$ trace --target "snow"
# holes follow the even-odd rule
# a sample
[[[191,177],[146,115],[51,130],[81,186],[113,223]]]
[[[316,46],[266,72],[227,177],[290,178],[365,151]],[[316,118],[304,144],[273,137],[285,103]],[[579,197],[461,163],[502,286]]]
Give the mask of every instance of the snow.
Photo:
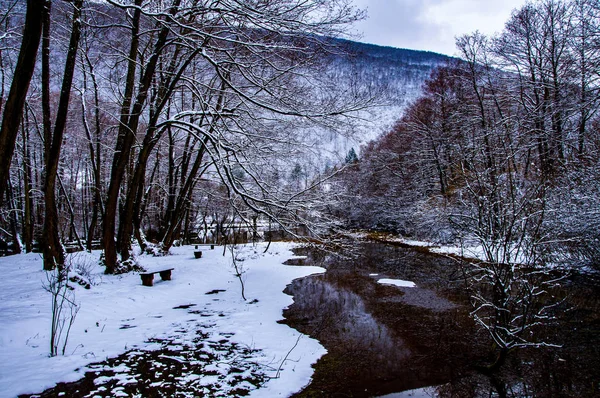
[[[413,247],[419,247],[424,248],[433,253],[445,255],[452,255],[468,259],[485,261],[486,259],[483,246],[472,241],[470,244],[465,244],[461,246],[455,245],[438,245],[432,242],[409,239],[401,236],[391,235],[386,235],[384,240],[387,242],[392,242],[401,243]],[[369,237],[369,234],[365,232],[355,232],[347,235],[356,239],[364,239]],[[523,259],[522,257],[518,257],[516,262]]]
[[[293,256],[291,243],[272,243],[267,254],[263,244],[239,246],[235,253],[242,271],[247,301],[242,300],[240,283],[231,264],[231,254],[228,249],[224,257],[222,247],[204,251],[202,259],[194,259],[192,246],[173,248],[172,255],[162,257],[140,256],[135,260],[146,269],[174,268],[171,281],[163,281],[156,275],[153,288],[142,286],[138,273],[115,276],[103,275],[103,268],[97,264],[100,252],[70,254],[72,264],[86,264],[93,284],[89,291],[76,284],[74,295],[80,309],[70,334],[65,356],[49,357],[51,315],[50,311],[51,295],[43,287],[48,283],[39,254],[26,254],[0,258],[3,275],[0,284],[0,396],[13,396],[26,393],[38,393],[61,382],[75,381],[81,378],[91,363],[96,363],[134,349],[141,352],[160,348],[149,339],[172,338],[172,352],[187,345],[196,328],[208,331],[216,341],[224,335],[233,343],[256,350],[259,354],[251,359],[267,371],[268,381],[250,394],[255,397],[287,396],[309,384],[313,371],[311,365],[327,352],[317,341],[277,322],[282,319],[282,310],[294,301],[282,291],[292,280],[324,271],[321,267],[289,266],[281,264]],[[131,382],[128,376],[122,376],[121,383]],[[223,290],[213,294],[205,294],[216,290]]]
[[[415,247],[421,247],[430,248],[437,247],[431,242],[415,240],[406,238],[405,237],[392,235],[390,234],[385,237],[385,242],[395,242],[404,244]],[[363,234],[364,237],[368,237],[368,234],[364,233]]]
[[[385,239],[390,242],[398,242],[415,247],[422,247],[428,249],[430,252],[438,254],[458,256],[466,259],[486,261],[486,256],[484,248],[473,239],[468,243],[459,246],[455,245],[444,245],[438,246],[433,243],[424,241],[413,240],[402,237],[394,236],[390,236]],[[512,262],[517,263],[524,263],[525,261],[523,253],[515,248],[511,248],[510,256],[512,257]],[[502,252],[500,249],[497,254],[498,258],[502,258]]]
[[[437,396],[436,389],[435,387],[425,387],[427,388],[422,388],[411,390],[406,391],[398,393],[394,393],[382,396],[379,398],[410,398],[408,397],[415,398],[429,398]]]
[[[391,285],[399,287],[410,287],[408,288],[416,287],[416,285],[414,282],[401,280],[397,279],[390,279],[384,278],[378,280],[378,283],[387,285]]]
[[[462,258],[474,260],[479,260],[483,261],[486,259],[483,247],[480,245],[474,244],[469,245],[457,246],[456,245],[430,246],[428,249],[433,253],[445,255],[457,256]]]
[[[473,243],[469,245],[457,246],[442,246],[429,248],[432,253],[452,255],[467,259],[484,261],[488,261],[484,247],[480,244]],[[527,264],[527,259],[526,254],[523,249],[516,245],[510,246],[508,252],[504,253],[503,248],[499,246],[494,252],[493,250],[494,256],[499,261],[505,261],[510,258],[510,263],[517,264]]]

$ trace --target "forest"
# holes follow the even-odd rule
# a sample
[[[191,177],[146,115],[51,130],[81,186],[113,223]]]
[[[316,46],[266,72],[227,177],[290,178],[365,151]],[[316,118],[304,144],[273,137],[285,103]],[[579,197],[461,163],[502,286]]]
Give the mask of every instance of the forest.
[[[167,252],[174,243],[189,239],[202,223],[216,229],[215,235],[221,240],[234,222],[256,229],[258,216],[288,230],[301,224],[310,230],[316,228],[318,216],[318,173],[311,173],[311,184],[299,184],[301,176],[285,165],[320,135],[343,131],[352,121],[351,115],[373,103],[373,96],[348,83],[340,84],[314,71],[325,68],[342,49],[330,38],[339,36],[362,14],[344,1],[302,3],[271,1],[244,2],[164,1],[112,1],[102,2],[4,1],[1,71],[3,113],[0,180],[2,249],[14,253],[42,250],[46,270],[65,264],[65,243],[77,249],[101,247],[107,274],[131,270],[132,239],[144,250]]]
[[[509,263],[524,257],[537,264],[559,264],[569,267],[597,267],[600,251],[598,230],[600,213],[597,203],[600,174],[598,145],[600,93],[598,83],[600,67],[599,4],[595,1],[538,1],[515,11],[499,36],[487,37],[476,32],[456,39],[460,58],[436,69],[424,84],[422,95],[410,105],[391,130],[362,148],[360,161],[353,163],[337,181],[342,198],[336,213],[352,227],[396,232],[404,236],[442,243],[474,241],[485,246],[487,260]]]

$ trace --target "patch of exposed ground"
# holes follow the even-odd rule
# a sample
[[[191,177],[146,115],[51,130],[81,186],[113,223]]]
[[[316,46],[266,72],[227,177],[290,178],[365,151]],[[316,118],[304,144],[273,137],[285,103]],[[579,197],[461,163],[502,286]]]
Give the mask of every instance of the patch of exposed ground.
[[[262,356],[261,352],[231,341],[232,333],[216,333],[211,330],[212,324],[193,321],[181,323],[173,336],[150,339],[153,350],[139,349],[132,349],[117,357],[92,364],[83,369],[84,375],[79,381],[68,383],[59,383],[54,387],[39,394],[21,395],[20,398],[49,397],[221,397],[244,396],[267,381],[266,370],[256,359]],[[216,315],[205,309],[200,315],[205,319]],[[194,304],[186,304],[174,308],[178,310],[194,307]],[[199,310],[189,310],[190,315],[198,315]]]

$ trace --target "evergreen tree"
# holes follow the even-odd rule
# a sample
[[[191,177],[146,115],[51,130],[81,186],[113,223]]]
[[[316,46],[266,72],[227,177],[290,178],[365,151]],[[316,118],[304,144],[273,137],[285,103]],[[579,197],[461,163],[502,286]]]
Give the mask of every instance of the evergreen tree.
[[[359,160],[354,148],[351,148],[345,158],[345,163],[348,164],[355,164],[359,162]]]

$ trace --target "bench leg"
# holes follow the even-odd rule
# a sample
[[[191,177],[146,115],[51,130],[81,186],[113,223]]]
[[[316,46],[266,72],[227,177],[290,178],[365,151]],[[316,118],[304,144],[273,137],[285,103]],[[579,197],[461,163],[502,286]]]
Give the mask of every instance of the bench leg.
[[[142,284],[145,286],[153,286],[153,281],[154,275],[152,274],[141,274],[141,276]],[[162,272],[161,275],[162,277]]]
[[[160,276],[162,280],[171,280],[171,270],[168,270],[160,272]]]

